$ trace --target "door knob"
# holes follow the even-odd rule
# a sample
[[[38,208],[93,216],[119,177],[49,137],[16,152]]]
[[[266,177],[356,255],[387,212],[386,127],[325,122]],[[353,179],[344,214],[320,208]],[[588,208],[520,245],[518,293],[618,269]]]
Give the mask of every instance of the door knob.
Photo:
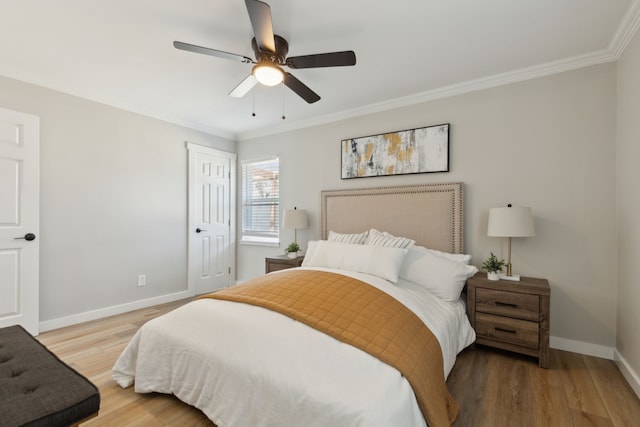
[[[22,237],[18,237],[14,238],[15,240],[22,239],[29,241],[35,240],[36,239],[36,235],[32,233],[27,233]]]
[[[200,233],[204,231],[208,231],[203,229],[197,228],[196,231],[198,233]]]

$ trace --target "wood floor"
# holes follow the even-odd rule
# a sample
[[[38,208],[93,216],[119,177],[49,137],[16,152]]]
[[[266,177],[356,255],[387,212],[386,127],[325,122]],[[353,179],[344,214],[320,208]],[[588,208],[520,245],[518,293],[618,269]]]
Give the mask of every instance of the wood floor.
[[[452,395],[460,405],[460,411],[454,426],[495,427],[568,426],[640,426],[640,401],[625,381],[615,365],[610,361],[552,349],[550,369],[539,369],[534,359],[478,347],[461,353],[447,382]],[[141,395],[134,392],[132,388],[122,389],[111,379],[111,369],[120,353],[138,328],[147,321],[187,302],[179,301],[108,318],[47,332],[40,335],[39,340],[66,362],[93,381],[100,389],[102,402],[99,415],[82,426],[214,426],[201,412],[183,403],[174,397],[160,394]]]
[[[550,353],[550,369],[539,368],[535,359],[506,352],[479,347],[475,350],[465,350],[459,356],[455,366],[447,381],[451,393],[461,407],[455,426],[505,426],[514,427],[551,426],[574,427],[591,426],[640,426],[640,401],[613,362],[608,360],[552,349]]]

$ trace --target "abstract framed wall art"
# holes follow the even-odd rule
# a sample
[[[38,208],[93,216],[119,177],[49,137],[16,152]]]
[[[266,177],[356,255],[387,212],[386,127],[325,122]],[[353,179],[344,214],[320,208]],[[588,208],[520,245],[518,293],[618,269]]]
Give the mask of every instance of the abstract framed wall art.
[[[341,179],[423,173],[444,172],[449,172],[449,130],[450,126],[448,123],[433,126],[342,140],[341,145],[341,157],[342,161],[341,174]]]

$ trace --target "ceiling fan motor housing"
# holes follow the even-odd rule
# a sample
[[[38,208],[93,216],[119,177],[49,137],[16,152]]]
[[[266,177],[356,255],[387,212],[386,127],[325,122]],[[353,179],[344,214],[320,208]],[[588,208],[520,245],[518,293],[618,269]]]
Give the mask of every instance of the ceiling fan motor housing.
[[[285,61],[288,51],[289,46],[287,41],[280,36],[274,35],[275,48],[275,52],[264,50],[260,50],[257,44],[255,37],[253,38],[251,43],[255,56],[257,62],[269,62],[274,63],[278,65],[285,65]]]

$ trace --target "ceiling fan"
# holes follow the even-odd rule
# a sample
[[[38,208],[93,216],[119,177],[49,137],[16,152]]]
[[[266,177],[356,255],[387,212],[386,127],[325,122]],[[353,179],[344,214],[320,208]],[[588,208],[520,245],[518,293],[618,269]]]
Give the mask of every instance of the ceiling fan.
[[[175,48],[179,49],[247,63],[255,64],[250,75],[241,81],[228,95],[235,97],[242,97],[250,91],[258,82],[268,86],[274,86],[282,82],[294,92],[310,104],[319,101],[321,97],[290,73],[283,70],[283,66],[294,69],[346,66],[353,66],[356,62],[355,52],[351,51],[345,51],[290,57],[286,57],[289,45],[285,39],[273,33],[271,12],[268,4],[258,0],[245,0],[246,5],[254,34],[251,44],[255,55],[255,60],[245,56],[177,41],[173,43]]]

